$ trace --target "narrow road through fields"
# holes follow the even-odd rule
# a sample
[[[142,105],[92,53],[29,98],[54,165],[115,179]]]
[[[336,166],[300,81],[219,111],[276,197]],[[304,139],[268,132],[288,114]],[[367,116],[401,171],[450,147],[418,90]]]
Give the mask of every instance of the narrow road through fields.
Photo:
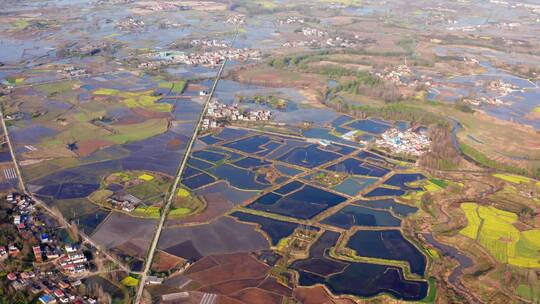
[[[217,74],[212,87],[206,99],[193,133],[184,153],[182,160],[179,167],[173,184],[169,192],[167,200],[161,211],[161,215],[145,261],[145,265],[141,275],[140,281],[137,290],[134,303],[137,304],[141,303],[142,296],[147,277],[154,257],[155,252],[167,215],[170,210],[173,201],[176,194],[176,190],[181,179],[181,177],[192,149],[196,140],[208,107],[209,103],[213,96],[227,62],[227,58],[225,58]],[[238,30],[237,30],[231,42],[231,46],[234,42],[238,34]]]

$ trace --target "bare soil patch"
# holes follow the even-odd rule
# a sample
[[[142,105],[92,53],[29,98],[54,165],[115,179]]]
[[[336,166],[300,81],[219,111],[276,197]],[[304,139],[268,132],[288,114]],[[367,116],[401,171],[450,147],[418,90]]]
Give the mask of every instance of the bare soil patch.
[[[77,147],[78,149],[76,151],[78,155],[83,157],[91,154],[94,152],[107,147],[114,145],[114,143],[106,140],[98,139],[88,139],[90,140],[85,140],[78,143],[77,142]]]
[[[205,257],[195,263],[186,271],[185,276],[194,281],[188,286],[196,290],[220,295],[219,299],[219,303],[227,303],[236,304],[243,303],[247,304],[270,303],[282,303],[285,297],[292,295],[292,290],[285,286],[281,285],[273,278],[269,276],[270,267],[260,262],[252,255],[248,253],[240,253],[236,254],[214,255]]]
[[[302,303],[319,304],[354,304],[354,301],[347,299],[334,299],[323,287],[319,286],[312,287],[301,287],[294,290],[294,298]]]
[[[99,227],[92,237],[96,242],[106,248],[106,249],[117,248],[122,251],[122,246],[131,248],[130,249],[129,255],[140,257],[144,257],[150,244],[156,224],[156,220],[136,218],[117,212],[113,212]]]
[[[174,268],[185,261],[185,260],[173,255],[167,253],[163,251],[158,251],[159,257],[160,258],[156,260],[155,259],[151,269],[158,272],[167,271]]]

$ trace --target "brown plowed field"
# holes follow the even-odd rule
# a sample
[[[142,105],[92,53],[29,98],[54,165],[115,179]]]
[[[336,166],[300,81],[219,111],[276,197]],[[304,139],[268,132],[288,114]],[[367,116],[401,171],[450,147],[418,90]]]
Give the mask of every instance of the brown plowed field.
[[[174,268],[179,264],[184,262],[184,260],[176,256],[167,253],[163,251],[159,251],[159,259],[157,259],[157,262],[154,260],[152,267],[152,270],[159,272],[166,271]]]
[[[114,145],[114,143],[106,140],[98,139],[91,139],[87,140],[84,140],[76,144],[78,149],[76,151],[78,155],[83,157],[89,155],[94,152],[103,148],[108,147]]]
[[[264,303],[283,303],[283,295],[276,294],[263,290],[259,288],[249,288],[240,291],[232,296],[232,298],[236,299],[243,303],[252,303],[254,304],[259,303],[263,304]]]
[[[351,300],[347,299],[336,299],[332,298],[324,288],[320,286],[315,286],[313,287],[302,287],[294,289],[294,298],[298,301],[302,303],[319,304],[354,304],[355,302]]]
[[[219,303],[239,304],[263,304],[282,303],[285,297],[291,296],[292,292],[289,288],[281,285],[269,276],[270,267],[262,263],[249,253],[231,254],[207,256],[198,261],[186,271],[185,275],[197,283],[191,286],[197,286],[195,290],[220,295],[219,299]]]
[[[228,281],[232,279],[236,280],[257,278],[258,279],[263,279],[267,274],[270,268],[266,265],[261,263],[249,254],[239,253],[240,254],[235,254],[215,256],[209,256],[202,259],[203,260],[209,258],[215,260],[218,265],[202,271],[196,272],[192,272],[190,268],[185,274],[193,280],[198,281],[204,286],[212,285]]]

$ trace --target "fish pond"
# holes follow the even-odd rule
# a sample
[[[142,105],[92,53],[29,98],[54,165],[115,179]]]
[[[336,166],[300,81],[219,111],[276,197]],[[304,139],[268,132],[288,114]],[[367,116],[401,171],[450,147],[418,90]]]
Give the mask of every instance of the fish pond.
[[[338,227],[345,229],[349,229],[355,226],[389,227],[399,227],[401,224],[401,220],[387,211],[377,210],[359,206],[350,205],[345,207],[323,220],[322,223]]]
[[[292,150],[279,157],[278,160],[291,164],[303,167],[309,168],[313,168],[324,164],[328,162],[336,159],[340,157],[341,155],[337,153],[325,150],[320,149],[319,145],[313,144],[307,147],[299,147]]]
[[[351,196],[355,196],[370,186],[378,180],[376,178],[354,177],[347,177],[344,181],[337,185],[332,188],[334,190],[343,194]]]
[[[418,208],[399,203],[392,199],[384,199],[380,200],[364,200],[356,201],[355,204],[368,207],[373,209],[382,210],[387,210],[401,217],[405,217],[416,212]]]
[[[212,169],[211,171],[214,175],[223,180],[227,181],[233,187],[245,190],[262,190],[272,185],[265,178],[258,175],[254,172],[231,165],[225,164]]]
[[[247,207],[251,209],[268,212],[300,219],[309,219],[329,208],[338,204],[346,200],[345,197],[308,185],[304,184],[292,193],[284,195],[278,193],[288,193],[291,189],[296,187],[296,181],[295,184],[288,184],[277,190],[266,194],[257,199]]]
[[[378,187],[363,195],[363,196],[367,198],[376,197],[397,196],[401,196],[406,194],[406,191],[397,189],[386,188],[384,187]]]
[[[270,239],[272,246],[276,246],[280,240],[291,235],[298,226],[298,224],[294,223],[281,221],[261,216],[251,214],[243,212],[234,212],[230,215],[240,220],[238,221],[253,223],[260,225],[260,229],[266,233]]]
[[[216,181],[214,177],[210,175],[205,173],[200,173],[202,174],[199,174],[183,180],[182,184],[191,189],[197,189],[210,184]]]
[[[380,231],[368,230],[360,230],[351,236],[347,244],[348,247],[356,251],[358,256],[366,257],[389,260],[405,261],[409,264],[411,272],[423,276],[426,268],[426,258],[423,253],[410,242],[404,238],[400,230],[384,230]]]
[[[397,299],[415,301],[420,300],[426,297],[429,286],[426,281],[409,280],[405,278],[401,269],[393,266],[356,262],[342,261],[328,257],[328,252],[331,247],[335,246],[340,234],[336,232],[326,231],[322,235],[312,247],[308,259],[300,260],[294,262],[290,267],[299,272],[299,285],[306,286],[312,286],[318,284],[322,284],[329,288],[336,295],[352,294],[361,297],[370,297],[385,293],[391,295]]]
[[[391,170],[384,168],[372,165],[373,164],[366,163],[355,158],[348,158],[336,164],[330,166],[325,169],[336,172],[341,172],[354,175],[359,175],[375,177],[381,177],[389,173]]]
[[[416,190],[421,190],[421,188],[412,188],[407,186],[407,184],[415,182],[426,179],[426,177],[422,174],[416,173],[412,173],[414,174],[396,174],[391,177],[383,183],[386,185],[397,187],[401,189]]]
[[[369,120],[357,120],[347,124],[346,126],[353,129],[357,130],[374,134],[381,134],[392,127],[392,125],[388,123],[377,120],[367,119]]]

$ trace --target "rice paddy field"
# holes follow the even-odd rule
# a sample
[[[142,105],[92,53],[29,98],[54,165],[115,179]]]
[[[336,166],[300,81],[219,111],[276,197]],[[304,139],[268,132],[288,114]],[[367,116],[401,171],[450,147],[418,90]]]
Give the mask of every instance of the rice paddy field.
[[[0,102],[27,189],[128,266],[129,273],[84,276],[83,285],[97,285],[110,294],[113,303],[128,303],[140,289],[148,302],[168,302],[159,297],[188,295],[177,302],[208,304],[361,303],[413,302],[418,303],[537,303],[540,262],[540,182],[534,178],[538,167],[539,132],[537,40],[530,33],[538,18],[534,6],[506,4],[501,1],[438,1],[433,7],[411,1],[305,0],[105,1],[36,0],[32,1],[7,1],[0,19]],[[415,164],[407,155],[378,150],[376,140],[389,130],[427,130],[433,146]],[[210,91],[219,103],[238,106],[238,110],[271,110],[270,122],[218,119],[219,127],[195,131]],[[513,85],[498,107],[454,104],[453,97],[466,103],[468,95],[506,87]],[[0,191],[18,184],[12,157],[3,144],[0,148]],[[162,284],[141,284],[146,274],[165,278]],[[156,259],[147,261],[149,248],[158,234]],[[170,211],[164,216],[164,202],[171,197]],[[449,149],[452,140],[453,151],[438,151],[438,143]],[[448,133],[439,141],[438,127]],[[184,158],[187,164],[181,173],[177,171]],[[224,56],[231,56],[220,71]],[[171,189],[179,173],[179,186]],[[221,52],[220,58],[203,59]],[[395,144],[409,140],[394,138]],[[466,32],[467,27],[482,35]]]
[[[75,222],[98,242],[119,255],[142,258],[158,217],[164,196],[169,187],[201,106],[197,99],[160,98],[155,92],[170,91],[174,94],[182,94],[186,82],[163,81],[131,74],[114,75],[91,77],[75,81],[63,81],[29,88],[19,109],[24,118],[13,122],[10,129],[25,180],[36,195],[62,212],[66,218]],[[162,249],[176,255],[188,248],[184,256],[197,259],[215,253],[261,250],[276,245],[294,231],[300,223],[367,191],[375,183],[391,171],[375,161],[384,158],[353,145],[335,145],[325,147],[301,138],[227,128],[218,133],[201,136],[195,152],[191,155],[167,223]],[[353,157],[358,163],[346,163],[348,178],[334,186],[315,183],[306,176],[316,171],[334,172],[326,168]],[[108,199],[129,195],[141,202],[131,213],[116,210],[108,203]],[[233,234],[239,237],[237,245],[230,246],[220,241],[225,238],[223,220],[231,227],[243,222]],[[204,240],[212,239],[215,247],[209,249],[198,243],[185,243],[183,235]],[[254,202],[265,197],[265,191],[278,196],[273,204],[257,206]],[[177,225],[196,224],[192,231]],[[388,211],[372,208],[367,213],[383,213]],[[126,277],[126,285],[134,285],[133,281]]]
[[[125,255],[134,257],[143,258],[150,244],[152,234],[155,228],[156,221],[152,219],[143,219],[134,217],[122,213],[112,212],[100,225],[91,236],[97,243],[102,244],[106,249]]]
[[[204,261],[209,255],[226,254],[269,249],[281,253],[291,246],[303,246],[302,236],[306,228],[317,235],[315,244],[310,247],[309,259],[293,261],[278,267],[298,271],[300,286],[324,285],[335,294],[353,294],[364,298],[386,292],[399,299],[421,299],[426,295],[428,284],[425,274],[428,262],[423,251],[418,249],[402,236],[400,230],[402,221],[418,211],[417,207],[396,201],[406,193],[437,191],[447,186],[442,181],[430,182],[423,174],[395,172],[390,165],[392,161],[360,147],[338,143],[327,146],[318,145],[297,137],[259,132],[237,128],[225,128],[216,132],[200,135],[181,179],[184,191],[205,197],[208,204],[203,212],[178,221],[169,216],[159,244],[160,251],[182,259]],[[342,251],[356,249],[356,254],[335,256],[333,249],[342,233],[350,230],[357,231]],[[361,288],[343,283],[360,273],[366,273],[365,286]],[[377,241],[383,245],[369,245],[380,250],[364,251],[356,245]],[[325,183],[334,175],[345,176],[334,183]],[[389,252],[400,252],[402,256],[390,256]],[[369,234],[372,229],[379,236]]]
[[[422,253],[410,251],[405,258],[358,250],[356,254],[335,256],[330,252],[342,233],[350,229],[359,231],[351,245],[377,238],[362,235],[363,229],[399,229],[403,221],[417,211],[416,207],[394,201],[404,194],[434,190],[441,183],[429,182],[423,174],[396,171],[394,161],[329,133],[357,131],[373,137],[394,124],[376,119],[356,120],[343,117],[329,123],[335,130],[320,126],[301,136],[280,134],[226,127],[216,132],[200,135],[188,160],[158,245],[161,254],[177,261],[175,268],[184,261],[193,261],[195,266],[253,252],[260,254],[273,250],[279,256],[292,245],[301,248],[310,242],[301,238],[307,229],[317,236],[306,260],[288,261],[272,271],[281,281],[280,268],[299,272],[299,286],[325,285],[334,295],[353,295],[361,297],[389,294],[399,299],[418,300],[426,295],[428,284],[424,274],[425,264],[410,261],[412,256],[423,257]],[[202,107],[200,98],[191,95],[187,98],[174,97],[185,93],[186,83],[133,76],[129,74],[120,79],[112,75],[104,79],[92,78],[51,86],[35,87],[36,94],[48,100],[48,110],[44,116],[31,116],[41,107],[37,101],[25,103],[28,119],[17,121],[10,127],[24,176],[33,192],[75,222],[98,243],[121,257],[128,257],[133,271],[140,270],[165,199]],[[237,300],[260,299],[261,303],[273,303],[292,293],[273,277],[257,283],[259,287],[240,288],[237,282],[210,282],[206,272],[197,272],[187,277],[220,290],[222,296]],[[128,198],[137,202],[133,212],[115,208],[110,200]],[[360,273],[365,273],[362,289],[346,283]],[[122,282],[127,288],[136,285],[135,278],[127,276]],[[324,138],[336,141],[325,146],[312,138]],[[194,295],[208,289],[191,289]],[[229,276],[235,272],[228,268],[223,271]],[[410,278],[411,268],[416,277]],[[234,294],[223,294],[230,289]]]
[[[528,177],[524,176],[509,174],[504,174],[500,173],[498,174],[494,174],[494,176],[501,179],[514,184],[535,184],[535,185],[540,187],[540,181],[537,181]]]
[[[520,231],[513,224],[518,221],[518,216],[514,213],[505,211],[489,206],[481,206],[475,203],[463,203],[461,207],[467,218],[467,226],[459,232],[465,236],[476,240],[484,247],[500,262],[516,266],[530,268],[536,268],[540,267],[540,229],[535,229]]]
[[[184,94],[186,80],[171,81],[146,75],[120,72],[68,81],[59,81],[29,87],[20,91],[21,100],[16,109],[22,118],[12,122],[9,128],[25,182],[34,194],[58,210],[70,221],[77,223],[80,229],[95,239],[99,244],[121,255],[142,258],[146,252],[157,220],[161,214],[161,207],[171,184],[202,107],[199,97],[177,98],[173,96]],[[172,209],[171,218],[184,218],[205,208],[205,202],[189,190],[189,196],[177,196]],[[132,212],[116,208],[110,203],[110,199],[129,200],[135,204]],[[124,229],[133,224],[137,229]]]
[[[202,297],[205,293],[212,292],[216,294],[216,300],[227,303],[253,303],[257,304],[268,303],[281,303],[286,298],[292,296],[292,289],[279,283],[271,274],[271,267],[258,260],[257,257],[248,253],[239,253],[237,254],[226,254],[210,255],[203,258],[194,263],[192,267],[180,276],[176,276],[167,280],[163,284],[169,289],[177,292],[180,290],[187,290],[197,302],[203,301]],[[190,283],[183,289],[178,287]]]
[[[159,242],[158,247],[167,253],[181,257],[185,259],[198,259],[205,256],[215,254],[225,254],[243,252],[249,252],[263,250],[269,247],[268,242],[262,234],[258,233],[253,225],[238,222],[229,217],[222,217],[211,223],[193,226],[177,227],[170,227],[164,230]]]

